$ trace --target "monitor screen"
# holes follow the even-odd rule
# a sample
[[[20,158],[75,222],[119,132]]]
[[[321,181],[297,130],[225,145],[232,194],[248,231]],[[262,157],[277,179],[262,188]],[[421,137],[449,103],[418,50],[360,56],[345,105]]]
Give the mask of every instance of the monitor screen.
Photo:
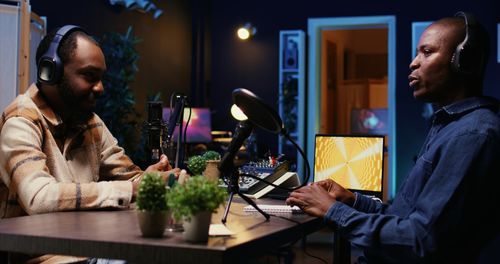
[[[351,133],[358,134],[386,135],[388,134],[388,113],[387,108],[353,108],[351,112]]]
[[[384,136],[361,136],[351,135],[347,136],[341,135],[321,135],[317,134],[315,140],[314,182],[330,178],[332,179],[347,189],[358,191],[374,195],[381,196],[382,192],[383,180]]]
[[[183,129],[185,128],[189,117],[190,110],[191,110],[191,114],[188,127],[187,126],[186,142],[191,143],[207,143],[212,141],[211,132],[211,114],[209,108],[185,108],[183,115]],[[167,108],[163,108],[163,119],[166,123],[169,121],[170,114],[171,112],[170,108],[166,107]],[[174,131],[172,138],[176,143],[178,137],[179,126],[177,126]]]

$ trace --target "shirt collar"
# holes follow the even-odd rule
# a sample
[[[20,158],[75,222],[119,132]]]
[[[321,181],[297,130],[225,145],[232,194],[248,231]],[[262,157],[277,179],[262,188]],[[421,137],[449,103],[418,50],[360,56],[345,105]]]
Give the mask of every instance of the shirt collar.
[[[489,97],[483,96],[485,97],[471,97],[448,105],[443,107],[435,112],[435,116],[440,116],[444,115],[449,116],[460,116],[473,111],[480,108],[486,108],[498,113],[499,105],[499,101],[493,97]]]
[[[63,122],[59,115],[56,114],[47,102],[45,97],[36,85],[36,84],[32,83],[29,88],[27,92],[29,96],[33,101],[39,109],[44,117],[50,124],[54,126],[58,126],[62,124]]]

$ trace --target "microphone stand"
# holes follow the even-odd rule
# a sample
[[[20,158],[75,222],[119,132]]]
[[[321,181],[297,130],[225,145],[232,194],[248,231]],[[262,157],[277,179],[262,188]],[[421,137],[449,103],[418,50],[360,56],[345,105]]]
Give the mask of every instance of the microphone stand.
[[[172,150],[174,145],[172,139],[173,134],[176,127],[179,126],[179,132],[177,136],[177,146],[175,152],[175,168],[180,168],[179,165],[183,163],[184,159],[183,138],[183,118],[184,108],[188,97],[181,95],[176,96],[175,108],[173,112],[169,117],[169,121],[165,129],[162,137],[163,141],[162,147],[164,152],[169,154],[167,155],[171,161],[172,154],[174,154]],[[183,225],[181,220],[181,222],[172,222],[167,224],[166,230],[172,232],[180,232],[184,231]]]
[[[177,168],[181,168],[179,167],[184,161],[184,149],[183,140],[185,140],[183,136],[183,130],[184,110],[184,100],[182,100],[181,112],[180,113],[179,119],[181,120],[178,124],[179,128],[179,132],[177,138],[177,145],[176,152],[175,167]]]
[[[148,131],[148,147],[150,151],[150,160],[151,164],[155,164],[159,161],[162,150],[162,138],[166,129],[166,125],[163,121],[162,114],[162,101],[149,101],[148,104],[148,120],[145,125]]]
[[[172,136],[176,127],[179,126],[179,132],[177,136],[177,145],[175,153],[175,162],[174,167],[179,168],[184,162],[184,147],[183,142],[184,138],[183,133],[183,120],[184,110],[187,100],[186,96],[177,95],[175,105],[175,111],[171,114],[166,132],[164,135],[164,144],[163,148],[168,150],[169,154],[173,146],[172,140]]]
[[[239,188],[239,173],[237,169],[233,166],[233,171],[231,175],[228,180],[229,180],[228,185],[229,195],[227,203],[222,220],[222,224],[223,222],[225,224],[227,220],[227,216],[231,205],[232,200],[235,194],[237,194],[250,205],[253,207],[267,219],[265,220],[269,220],[270,216],[270,215],[265,212],[256,205],[254,201],[242,193],[241,192]]]
[[[221,161],[219,168],[223,178],[227,180],[229,195],[228,200],[221,223],[225,224],[227,220],[227,216],[231,205],[232,200],[235,194],[237,194],[250,205],[253,207],[267,219],[265,220],[269,220],[270,215],[265,212],[256,205],[255,202],[241,192],[239,186],[239,173],[234,163],[234,159],[238,150],[241,146],[243,142],[250,134],[254,126],[248,121],[243,121],[238,124],[235,133],[227,152]]]

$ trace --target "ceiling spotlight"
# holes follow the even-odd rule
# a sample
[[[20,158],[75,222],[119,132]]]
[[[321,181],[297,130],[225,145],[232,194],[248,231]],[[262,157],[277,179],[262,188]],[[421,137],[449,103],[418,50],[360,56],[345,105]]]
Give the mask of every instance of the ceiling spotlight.
[[[244,25],[238,28],[237,33],[238,37],[243,40],[246,40],[250,38],[256,34],[256,28],[251,25],[251,23],[245,23]]]

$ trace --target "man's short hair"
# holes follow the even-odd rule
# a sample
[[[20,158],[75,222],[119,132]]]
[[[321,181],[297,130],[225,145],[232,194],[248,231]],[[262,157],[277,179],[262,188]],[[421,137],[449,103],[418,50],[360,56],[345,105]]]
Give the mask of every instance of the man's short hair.
[[[90,36],[84,32],[79,30],[74,30],[76,31],[71,32],[68,36],[62,39],[58,46],[57,53],[61,60],[63,65],[69,61],[74,52],[77,47],[77,36],[80,36],[84,38],[89,40],[98,46],[99,46],[98,42]],[[57,32],[60,28],[56,28],[50,32],[42,39],[37,48],[36,53],[36,57],[35,57],[37,66],[38,68],[38,63],[41,57],[46,53],[49,48],[51,43],[55,36]]]

